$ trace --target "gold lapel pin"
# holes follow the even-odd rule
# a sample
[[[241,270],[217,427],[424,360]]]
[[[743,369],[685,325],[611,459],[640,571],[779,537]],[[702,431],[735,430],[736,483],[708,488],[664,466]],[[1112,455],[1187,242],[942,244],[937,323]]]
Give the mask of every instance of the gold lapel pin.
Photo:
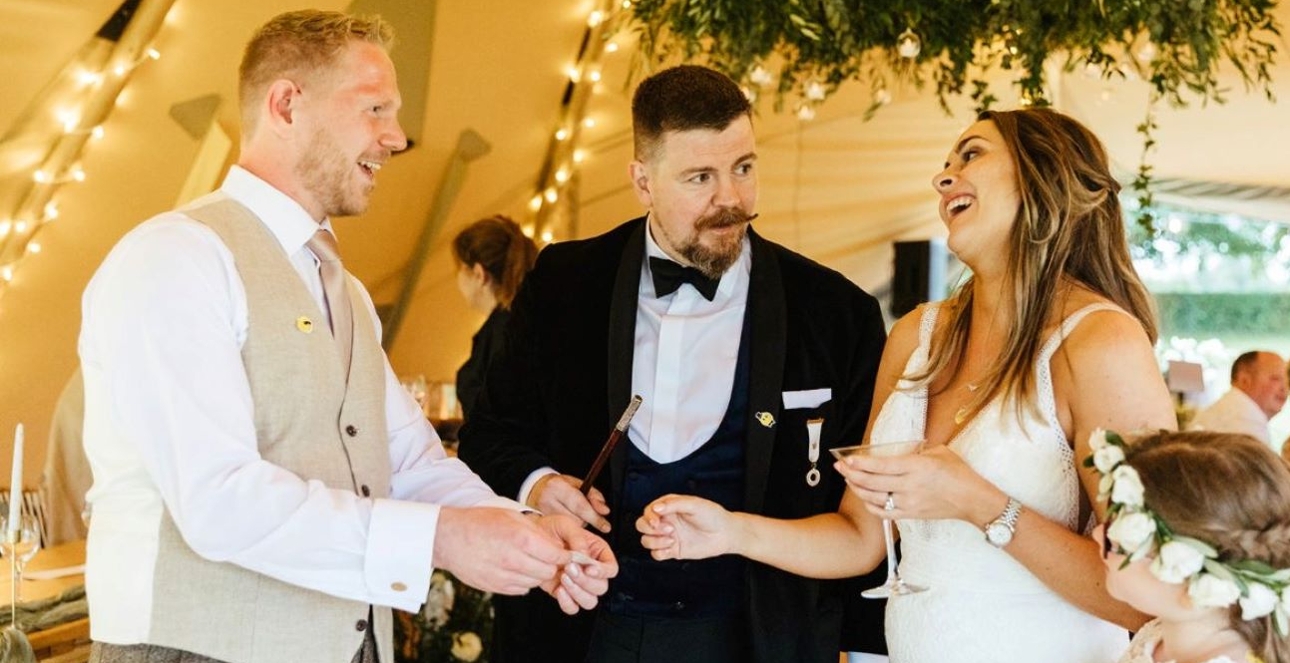
[[[755,413],[755,417],[761,425],[767,428],[771,428],[776,424],[775,419],[771,413],[764,411]]]
[[[307,316],[299,316],[296,321],[296,326],[300,332],[308,334],[312,332],[313,328],[313,322]]]

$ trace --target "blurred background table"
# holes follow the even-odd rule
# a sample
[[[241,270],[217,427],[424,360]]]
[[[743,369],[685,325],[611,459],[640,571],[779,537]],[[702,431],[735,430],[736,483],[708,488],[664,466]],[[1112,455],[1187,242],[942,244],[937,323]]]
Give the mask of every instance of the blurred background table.
[[[84,585],[85,540],[78,540],[40,550],[27,565],[21,587],[21,598],[18,624],[33,623],[40,625],[27,630],[28,638],[39,660],[51,663],[82,663],[89,658],[89,622],[84,609]],[[7,560],[0,560],[0,601],[4,602],[0,610],[4,621],[8,623],[11,584]],[[52,620],[60,623],[47,623]]]

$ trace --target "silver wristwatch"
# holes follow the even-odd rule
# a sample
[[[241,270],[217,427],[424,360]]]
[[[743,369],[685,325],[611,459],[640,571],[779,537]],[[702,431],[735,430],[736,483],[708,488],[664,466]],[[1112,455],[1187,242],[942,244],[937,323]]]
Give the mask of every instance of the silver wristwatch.
[[[1018,500],[1010,497],[1004,510],[999,517],[985,525],[984,530],[987,541],[998,548],[1004,548],[1012,541],[1020,514],[1022,505]]]

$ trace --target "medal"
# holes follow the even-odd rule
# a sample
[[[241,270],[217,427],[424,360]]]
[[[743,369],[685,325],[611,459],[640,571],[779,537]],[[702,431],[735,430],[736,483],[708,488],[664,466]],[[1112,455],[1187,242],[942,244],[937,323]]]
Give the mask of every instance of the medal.
[[[821,475],[817,467],[820,449],[820,435],[823,422],[822,418],[807,420],[808,446],[808,460],[811,466],[806,475],[805,479],[808,486],[815,487],[820,483]]]

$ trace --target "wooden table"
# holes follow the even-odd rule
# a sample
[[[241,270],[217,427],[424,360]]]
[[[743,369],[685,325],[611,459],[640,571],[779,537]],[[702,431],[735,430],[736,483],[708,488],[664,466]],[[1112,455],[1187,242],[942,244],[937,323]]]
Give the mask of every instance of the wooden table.
[[[51,663],[72,663],[88,660],[89,648],[89,623],[87,617],[27,634],[39,660]],[[85,560],[85,541],[81,540],[62,544],[39,551],[26,566],[26,572],[44,571],[82,565]],[[24,579],[20,589],[23,602],[55,596],[68,589],[84,583],[84,576],[80,572],[60,577],[41,580]],[[7,608],[11,585],[9,573],[0,573],[0,602]],[[0,560],[0,567],[7,571],[7,561]]]

